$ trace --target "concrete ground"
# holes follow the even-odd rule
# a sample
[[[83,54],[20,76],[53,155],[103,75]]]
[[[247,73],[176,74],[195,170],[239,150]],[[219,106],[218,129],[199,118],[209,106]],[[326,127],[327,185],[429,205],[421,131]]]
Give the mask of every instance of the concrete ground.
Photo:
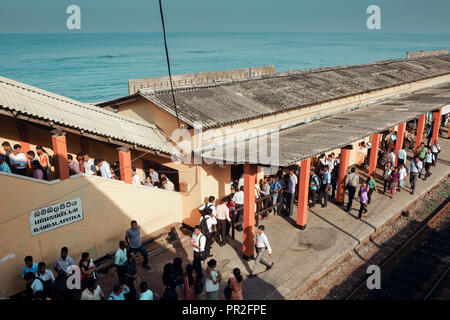
[[[393,200],[387,195],[374,193],[368,215],[359,220],[355,220],[359,209],[359,202],[355,199],[351,212],[347,213],[330,201],[327,208],[321,208],[319,204],[313,210],[309,210],[307,228],[300,230],[292,226],[296,217],[296,209],[293,217],[272,216],[262,222],[266,227],[266,233],[273,249],[273,258],[266,257],[274,262],[274,267],[266,272],[264,266],[260,265],[258,277],[252,278],[246,277],[254,266],[254,260],[248,262],[242,259],[242,232],[236,232],[236,240],[229,239],[229,244],[221,248],[215,243],[212,248],[213,257],[218,263],[218,269],[223,275],[220,292],[223,300],[223,290],[234,268],[240,268],[245,280],[243,288],[244,299],[293,299],[298,292],[305,288],[316,278],[320,276],[359,244],[367,239],[388,221],[400,213],[410,204],[433,188],[442,178],[450,173],[450,139],[439,138],[442,147],[437,166],[431,169],[432,175],[425,181],[419,180],[415,195],[410,195],[409,179],[406,183],[406,190],[396,194]],[[140,279],[148,282],[150,288],[156,293],[161,295],[163,291],[161,276],[164,264],[170,262],[177,256],[182,258],[185,265],[192,262],[192,250],[185,240],[183,245],[178,247],[169,249],[150,258],[150,265],[155,269],[148,271],[139,267],[138,272]],[[109,295],[117,278],[116,274],[111,272],[100,277],[100,284],[104,291],[105,295]],[[382,190],[382,181],[380,181],[382,170],[378,168],[377,175],[378,188]],[[360,172],[361,181],[367,177],[366,171]],[[345,203],[349,199],[346,194]]]

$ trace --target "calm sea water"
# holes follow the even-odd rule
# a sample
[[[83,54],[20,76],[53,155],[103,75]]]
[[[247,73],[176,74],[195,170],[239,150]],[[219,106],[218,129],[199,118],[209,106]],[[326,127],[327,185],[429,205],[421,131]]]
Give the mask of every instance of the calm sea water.
[[[131,78],[136,78],[167,75],[167,69],[161,33],[110,33],[101,34],[0,34],[0,75],[10,78],[85,102],[93,102],[111,99],[128,94],[127,80]],[[312,33],[172,33],[167,36],[173,74],[186,73],[267,65],[275,65],[278,71],[325,66],[366,63],[377,60],[404,58],[406,51],[441,49],[450,47],[450,34],[395,34],[373,33],[350,34]]]

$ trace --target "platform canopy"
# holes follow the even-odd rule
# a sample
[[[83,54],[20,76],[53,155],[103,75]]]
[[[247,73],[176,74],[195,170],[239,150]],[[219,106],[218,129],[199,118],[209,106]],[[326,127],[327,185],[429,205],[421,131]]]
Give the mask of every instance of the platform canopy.
[[[423,90],[394,99],[370,105],[357,109],[286,129],[279,132],[279,146],[278,150],[279,156],[276,162],[266,160],[267,156],[258,154],[257,161],[249,156],[249,146],[257,140],[267,139],[267,152],[270,156],[271,145],[269,137],[264,137],[249,139],[245,141],[245,162],[261,165],[271,165],[286,166],[297,164],[302,160],[339,148],[343,147],[361,139],[386,130],[401,123],[414,119],[425,113],[438,109],[450,103],[450,82],[430,89]],[[236,161],[237,157],[232,156],[238,154],[236,145],[232,152],[226,152],[226,147],[222,147],[222,156],[218,156],[214,151],[199,151],[193,152],[211,160],[221,160],[228,163],[244,163]]]

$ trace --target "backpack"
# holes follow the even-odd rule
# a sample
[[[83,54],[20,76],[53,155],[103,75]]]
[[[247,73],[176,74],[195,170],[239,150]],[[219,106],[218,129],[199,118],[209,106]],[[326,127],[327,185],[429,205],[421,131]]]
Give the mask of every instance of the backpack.
[[[209,216],[205,214],[203,217],[202,221],[200,223],[200,229],[202,234],[206,237],[209,235],[209,231],[207,223],[207,219],[211,219],[210,218]]]
[[[200,210],[199,208],[199,211],[202,215],[203,217],[206,213],[206,215],[209,215],[212,211],[210,203],[206,204],[204,208]]]

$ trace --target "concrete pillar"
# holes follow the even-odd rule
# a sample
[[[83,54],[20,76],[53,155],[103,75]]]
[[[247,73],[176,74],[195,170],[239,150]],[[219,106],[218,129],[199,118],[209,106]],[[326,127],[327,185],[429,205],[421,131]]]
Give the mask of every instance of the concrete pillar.
[[[120,148],[118,151],[119,156],[120,172],[121,180],[125,182],[126,183],[131,184],[132,182],[132,172],[131,157],[131,153],[128,148]]]
[[[415,154],[417,149],[420,145],[422,141],[424,128],[425,124],[426,116],[426,114],[421,114],[423,115],[419,116],[417,131],[415,139],[414,155]]]
[[[308,200],[309,188],[310,174],[311,158],[301,161],[300,169],[300,173],[298,185],[299,185],[298,206],[297,219],[297,223],[298,227],[302,230],[306,228],[307,220]]]
[[[398,125],[397,134],[397,138],[395,148],[396,161],[396,165],[398,164],[398,160],[397,155],[399,150],[403,148],[404,136],[406,127],[406,123],[402,123]]]
[[[433,118],[434,122],[432,135],[431,144],[434,144],[434,142],[439,136],[439,131],[441,116],[441,112],[442,108],[441,108],[437,110],[439,111],[434,111],[433,114]]]
[[[56,176],[61,180],[69,179],[69,171],[67,155],[67,149],[66,138],[64,134],[56,134],[52,136],[52,144],[54,155]]]
[[[352,144],[341,149],[340,156],[340,161],[338,177],[338,184],[337,189],[336,202],[342,204],[344,203],[345,187],[345,179],[347,174],[349,162],[350,155],[350,151],[352,148]]]
[[[254,252],[255,224],[255,181],[257,174],[257,166],[246,163],[244,165],[244,196],[243,219],[243,258],[248,259],[254,256]]]
[[[369,175],[373,173],[375,175],[376,170],[377,166],[378,156],[378,152],[380,140],[380,136],[382,136],[378,133],[372,135],[371,150],[369,165]]]

